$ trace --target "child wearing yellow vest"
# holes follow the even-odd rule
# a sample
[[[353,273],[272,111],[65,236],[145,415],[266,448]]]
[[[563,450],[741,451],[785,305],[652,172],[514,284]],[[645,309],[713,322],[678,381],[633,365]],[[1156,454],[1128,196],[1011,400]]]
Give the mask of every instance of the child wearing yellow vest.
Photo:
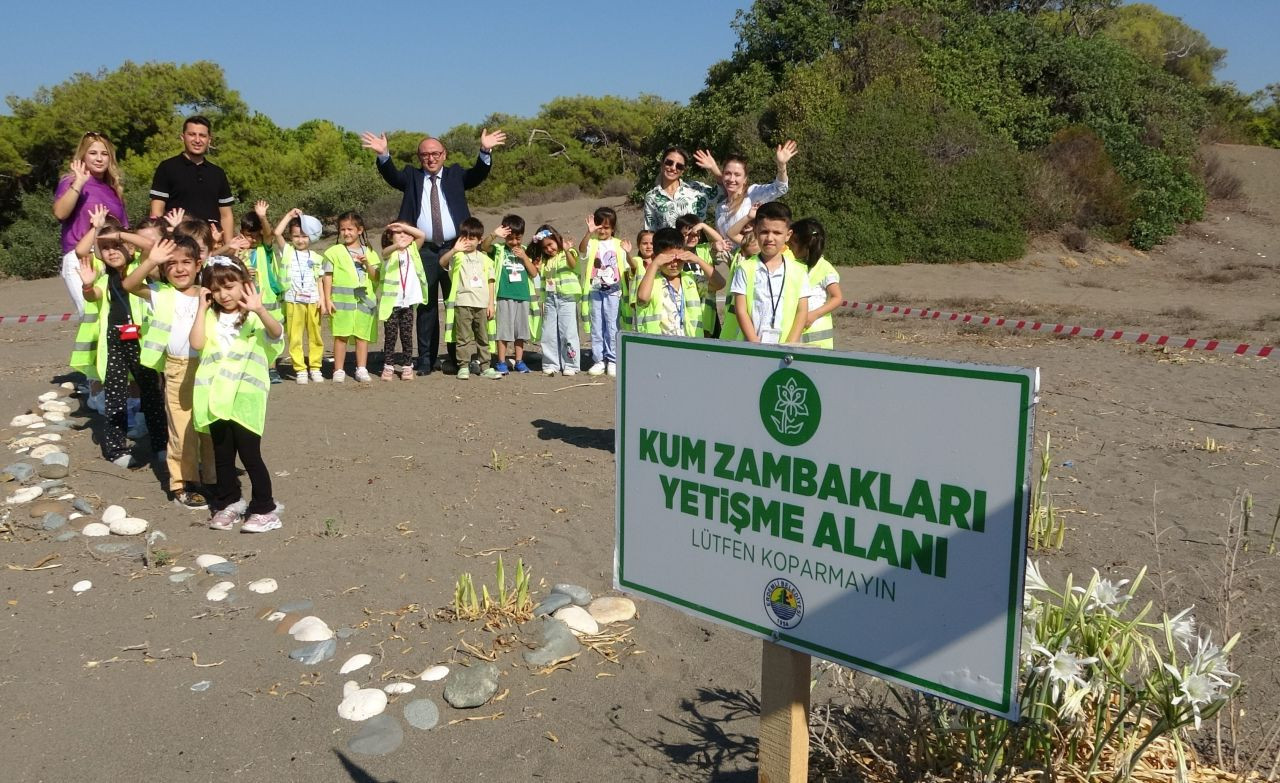
[[[100,205],[90,213],[90,227],[75,248],[80,264],[79,271],[85,303],[85,314],[78,328],[70,362],[72,368],[101,379],[104,393],[104,425],[101,434],[104,456],[118,466],[133,469],[144,464],[131,454],[126,437],[128,426],[128,394],[131,376],[138,386],[142,411],[147,425],[152,453],[158,457],[165,449],[167,430],[164,407],[157,372],[139,363],[140,339],[148,314],[145,302],[128,294],[123,285],[129,259],[127,242],[150,251],[149,240],[119,229],[121,225],[108,215],[106,205]]]
[[[467,380],[471,374],[470,364],[474,361],[481,378],[500,379],[503,375],[490,366],[490,344],[497,326],[489,327],[496,314],[496,273],[492,259],[480,251],[479,246],[485,232],[482,222],[469,216],[459,224],[457,237],[451,250],[441,256],[441,267],[450,275],[450,288],[446,303],[446,342],[454,342],[458,380]]]
[[[574,249],[556,229],[544,224],[534,233],[529,253],[539,264],[543,287],[541,348],[543,373],[549,377],[561,371],[566,377],[577,374],[579,362],[579,304],[583,294],[578,271],[578,256]]]
[[[282,324],[286,323],[280,297],[285,291],[279,268],[279,259],[274,251],[271,226],[268,220],[269,203],[263,200],[257,200],[252,210],[243,215],[240,222],[240,236],[248,241],[249,247],[239,254],[257,287],[267,310]],[[281,383],[281,377],[273,365],[269,370],[271,384]]]
[[[265,307],[245,267],[239,261],[217,255],[209,259],[201,274],[198,311],[190,333],[190,346],[200,354],[193,399],[193,414],[196,430],[209,433],[213,443],[217,481],[209,504],[213,512],[209,525],[212,530],[230,530],[247,513],[241,532],[260,533],[282,527],[272,493],[271,477],[261,457],[261,437],[264,430],[269,381],[268,369],[281,351],[283,328]],[[235,465],[237,456],[249,476],[253,493],[247,506],[242,503]]]
[[[691,214],[686,214],[677,218],[675,228],[682,232],[685,240],[685,248],[694,254],[714,268],[719,250],[727,245],[722,236],[698,216]],[[703,308],[702,321],[707,337],[720,337],[721,325],[714,294],[708,288],[706,279],[696,264],[687,263],[685,269],[698,276],[699,288],[703,298]]]
[[[384,329],[384,363],[381,379],[392,382],[398,371],[402,380],[409,381],[414,379],[413,356],[413,333],[415,322],[415,307],[425,301],[428,285],[419,249],[425,241],[425,234],[415,226],[406,223],[394,222],[387,226],[381,238],[384,260],[378,313]],[[398,353],[395,349],[397,336],[401,349]]]
[[[189,338],[200,305],[196,280],[201,266],[201,250],[194,239],[182,235],[175,240],[161,240],[122,283],[129,293],[151,303],[153,314],[143,334],[139,360],[141,364],[163,374],[165,405],[168,425],[167,460],[170,493],[174,501],[190,510],[208,508],[207,497],[195,487],[200,484],[210,487],[215,483],[213,448],[209,435],[195,432],[192,414],[198,353],[191,348]],[[158,267],[164,270],[164,282],[147,280]]]
[[[702,280],[712,294],[724,287],[725,281],[718,271],[703,258],[685,247],[685,238],[677,228],[662,228],[655,233],[652,240],[654,255],[637,287],[636,298],[638,331],[643,333],[704,338],[703,309],[703,296],[699,288]],[[699,268],[697,273],[686,270],[689,263]]]
[[[807,299],[810,293],[807,269],[791,257],[786,245],[790,237],[791,209],[779,202],[769,202],[759,207],[753,226],[753,233],[761,249],[757,256],[739,259],[734,268],[730,290],[734,311],[733,318],[725,318],[724,339],[777,344],[798,342],[806,325],[807,313]]]
[[[500,225],[485,242],[482,249],[493,257],[497,279],[496,305],[497,311],[496,370],[503,375],[511,372],[528,373],[529,369],[524,360],[525,343],[537,337],[536,323],[539,317],[537,288],[534,283],[540,272],[537,262],[532,259],[522,244],[526,223],[523,218],[515,214],[509,214],[503,217]],[[511,360],[507,356],[508,344],[512,349]]]
[[[323,309],[332,315],[331,325],[334,341],[334,382],[344,382],[346,377],[344,368],[348,342],[354,339],[356,360],[355,380],[367,383],[372,380],[366,367],[369,341],[376,340],[378,328],[376,289],[379,276],[380,258],[365,240],[363,218],[356,212],[348,211],[338,217],[339,243],[325,250],[323,268]]]
[[[812,218],[805,218],[792,224],[792,235],[788,244],[791,251],[808,269],[808,280],[811,290],[808,300],[808,310],[805,329],[800,340],[805,346],[830,349],[834,348],[834,326],[833,311],[843,304],[839,272],[822,256],[825,245],[825,231],[820,222]]]
[[[321,370],[324,352],[321,331],[321,321],[323,294],[321,287],[322,256],[309,248],[313,236],[308,231],[304,222],[313,222],[314,236],[319,237],[319,221],[309,217],[304,221],[301,209],[294,208],[285,214],[274,230],[276,245],[279,252],[279,268],[286,288],[283,296],[288,348],[297,384],[322,383],[324,379]],[[304,355],[304,341],[307,347]]]
[[[654,231],[642,230],[637,235],[634,248],[637,254],[631,257],[622,275],[622,299],[619,310],[619,330],[637,331],[636,314],[637,305],[636,298],[637,288],[646,271],[648,263],[654,256],[653,243]]]
[[[600,207],[586,220],[588,232],[580,242],[578,249],[585,267],[582,271],[588,285],[590,327],[589,331],[594,364],[587,370],[590,375],[616,375],[617,353],[617,333],[622,292],[621,280],[631,252],[631,244],[614,236],[617,219],[616,211],[607,207]]]

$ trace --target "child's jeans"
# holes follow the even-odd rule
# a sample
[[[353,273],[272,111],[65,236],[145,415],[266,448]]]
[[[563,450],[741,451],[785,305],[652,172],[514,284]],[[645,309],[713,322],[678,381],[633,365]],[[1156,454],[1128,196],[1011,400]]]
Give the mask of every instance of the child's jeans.
[[[592,352],[594,362],[616,363],[618,319],[620,299],[620,286],[613,286],[592,289],[589,296],[591,325],[590,336]]]
[[[564,296],[556,293],[548,292],[545,296],[541,338],[542,356],[542,366],[544,370],[579,369],[578,297],[574,296]]]

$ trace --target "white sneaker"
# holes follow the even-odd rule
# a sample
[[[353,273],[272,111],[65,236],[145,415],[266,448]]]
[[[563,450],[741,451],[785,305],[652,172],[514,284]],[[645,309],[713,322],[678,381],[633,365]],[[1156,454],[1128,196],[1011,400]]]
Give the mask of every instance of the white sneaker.
[[[308,384],[309,380],[307,372],[304,370],[297,373],[295,380],[297,384],[302,385]]]
[[[371,377],[368,371],[365,367],[358,367],[354,373],[354,377],[357,382],[364,383],[371,382]]]
[[[319,383],[323,383],[324,381],[323,375],[320,369],[313,369],[309,371],[309,375],[311,382]]]
[[[606,363],[602,361],[597,361],[588,369],[588,374],[592,376],[599,376],[605,373],[606,369]]]
[[[346,374],[344,370],[338,369],[333,372],[332,381],[336,383],[340,383],[344,382],[346,378]]]
[[[617,373],[617,367],[616,363],[610,362],[607,363],[606,374],[610,377],[616,377]]]
[[[566,367],[562,372],[563,375],[568,377],[575,376],[578,371],[576,368]]]
[[[544,368],[542,372],[545,376],[550,377],[557,375],[557,370],[553,368]]]

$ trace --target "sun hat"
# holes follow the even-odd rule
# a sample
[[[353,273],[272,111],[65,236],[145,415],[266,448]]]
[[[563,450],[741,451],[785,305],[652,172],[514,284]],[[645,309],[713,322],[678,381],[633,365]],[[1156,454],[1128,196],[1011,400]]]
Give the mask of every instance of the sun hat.
[[[300,222],[302,230],[308,237],[312,241],[318,241],[322,235],[323,229],[322,223],[317,217],[304,214],[300,216]]]

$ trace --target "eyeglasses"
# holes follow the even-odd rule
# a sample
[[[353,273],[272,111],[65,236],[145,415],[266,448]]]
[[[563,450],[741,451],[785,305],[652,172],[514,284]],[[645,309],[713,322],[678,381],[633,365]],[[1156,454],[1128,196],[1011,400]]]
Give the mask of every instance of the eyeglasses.
[[[82,138],[96,137],[106,139],[105,134],[97,131],[86,131],[82,136]]]
[[[663,166],[670,168],[673,168],[678,171],[683,171],[686,167],[686,163],[681,162],[671,159],[667,159],[663,161]]]
[[[441,151],[437,152],[422,152],[418,153],[420,158],[426,158],[430,159],[441,158],[445,156],[447,152]]]

